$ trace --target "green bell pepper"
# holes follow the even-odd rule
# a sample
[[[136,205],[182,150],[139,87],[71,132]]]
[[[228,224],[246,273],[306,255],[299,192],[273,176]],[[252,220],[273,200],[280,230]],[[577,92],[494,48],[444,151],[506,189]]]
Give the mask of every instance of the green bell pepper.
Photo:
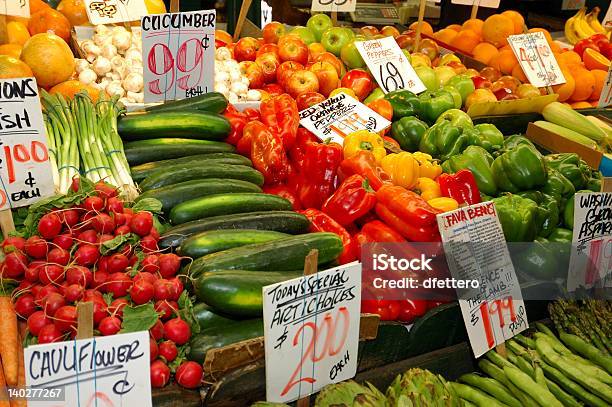
[[[393,109],[393,118],[396,120],[403,117],[416,115],[420,110],[420,100],[415,94],[407,90],[401,89],[387,93],[384,97],[390,102]]]
[[[398,142],[402,150],[409,151],[417,151],[419,147],[419,144],[423,136],[429,127],[426,123],[414,116],[407,116],[400,119],[392,124],[391,131],[391,137]]]
[[[454,98],[452,94],[446,90],[441,89],[436,91],[426,91],[420,94],[418,97],[420,104],[417,115],[423,120],[429,123],[434,123],[441,114],[450,109],[453,109],[455,105]]]
[[[502,148],[504,141],[504,137],[501,131],[499,131],[495,125],[487,123],[483,123],[475,126],[468,132],[469,138],[469,144],[479,146],[490,152]]]
[[[535,241],[528,244],[523,244],[526,249],[517,253],[512,257],[512,261],[517,269],[537,279],[550,280],[560,274],[558,257],[554,250],[551,250],[553,245],[549,244],[545,238],[539,238]]]
[[[524,198],[532,199],[538,205],[538,209],[536,217],[536,221],[538,228],[537,236],[548,237],[557,226],[560,219],[560,212],[558,204],[554,197],[551,196],[540,191],[524,191],[517,194]]]
[[[419,144],[419,150],[441,160],[445,160],[463,151],[467,144],[467,136],[460,127],[454,126],[447,122],[441,122],[430,127],[423,136]]]
[[[515,149],[517,146],[525,144],[532,147],[537,150],[534,144],[530,140],[525,137],[521,135],[512,135],[504,139],[503,146],[503,150],[506,151]]]
[[[547,175],[545,164],[542,156],[535,148],[526,144],[519,144],[513,149],[505,152],[495,159],[491,167],[496,185],[500,191],[505,191],[515,193],[524,190],[533,189],[546,183]]]
[[[532,200],[518,195],[508,194],[503,196],[493,199],[504,234],[508,242],[528,242],[533,241],[536,236],[537,229],[536,220],[538,205]]]
[[[558,205],[563,205],[566,198],[575,193],[575,189],[573,184],[557,170],[552,168],[547,168],[547,179],[541,191],[550,195],[556,199]]]
[[[573,194],[567,199],[563,207],[563,222],[564,226],[568,229],[573,230],[574,222],[574,208],[575,194]],[[589,193],[594,191],[588,190],[579,190],[575,192],[578,193]]]
[[[459,110],[462,106],[462,98],[460,92],[455,88],[451,86],[446,85],[442,87],[442,89],[447,91],[453,96],[454,104],[454,108]]]
[[[565,228],[557,227],[552,232],[548,237],[549,242],[561,243],[571,243],[573,238],[573,231]]]
[[[458,90],[461,95],[463,104],[465,104],[466,99],[470,94],[474,92],[475,88],[474,84],[471,78],[465,74],[461,74],[453,77],[446,84],[453,87]]]
[[[602,173],[598,170],[591,169],[591,174],[586,184],[585,189],[590,190],[594,192],[600,192],[601,190],[601,183]]]
[[[546,156],[547,164],[548,167],[553,168],[558,171],[570,181],[574,184],[575,189],[580,189],[585,187],[587,182],[591,176],[591,170],[587,163],[583,160],[575,153],[562,153],[558,154],[551,154]]]
[[[469,169],[473,174],[480,192],[486,195],[496,195],[497,190],[491,169],[491,165],[493,161],[493,157],[483,148],[478,146],[468,146],[462,153],[451,157],[442,164],[443,171],[447,173],[454,173],[462,169]]]
[[[464,128],[473,128],[473,123],[471,117],[466,113],[458,109],[450,109],[443,113],[436,119],[436,123],[446,121],[455,126]]]
[[[384,92],[380,87],[376,87],[366,98],[362,103],[367,104],[374,101],[385,97],[385,93]]]

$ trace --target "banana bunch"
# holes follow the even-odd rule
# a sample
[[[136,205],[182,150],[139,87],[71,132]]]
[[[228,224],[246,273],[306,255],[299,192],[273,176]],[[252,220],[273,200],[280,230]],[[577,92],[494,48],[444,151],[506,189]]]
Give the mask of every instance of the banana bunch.
[[[604,28],[598,19],[600,8],[595,6],[588,14],[586,8],[582,8],[573,16],[566,21],[565,26],[565,35],[568,41],[573,45],[579,41],[590,37],[598,33],[602,33],[610,37],[612,30]]]

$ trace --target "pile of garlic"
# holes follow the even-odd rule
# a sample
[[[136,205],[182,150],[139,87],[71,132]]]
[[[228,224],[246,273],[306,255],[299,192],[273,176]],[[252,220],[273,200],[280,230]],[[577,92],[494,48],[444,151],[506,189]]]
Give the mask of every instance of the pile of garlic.
[[[224,95],[230,103],[259,101],[261,98],[261,93],[257,90],[253,89],[249,89],[249,80],[240,70],[238,62],[232,58],[231,52],[225,47],[220,47],[215,50],[215,63],[214,90]]]
[[[86,59],[76,59],[76,70],[80,83],[91,85],[106,92],[110,96],[119,95],[121,103],[144,103],[144,87],[142,56],[142,44],[140,32],[131,32],[122,26],[109,27],[104,25],[97,25],[92,38],[79,43],[86,55]]]

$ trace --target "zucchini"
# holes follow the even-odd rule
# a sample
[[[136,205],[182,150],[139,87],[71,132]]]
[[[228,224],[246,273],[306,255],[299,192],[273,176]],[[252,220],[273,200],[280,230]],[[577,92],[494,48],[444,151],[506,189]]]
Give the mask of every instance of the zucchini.
[[[212,307],[202,302],[193,305],[193,314],[202,332],[211,329],[216,329],[223,326],[227,326],[233,324],[241,323],[243,319],[234,319],[223,315],[212,309]]]
[[[305,258],[313,248],[318,250],[318,264],[325,264],[337,258],[343,249],[343,243],[337,234],[325,232],[317,232],[283,238],[268,242],[248,245],[229,249],[206,255],[195,260],[189,267],[189,274],[195,278],[207,271],[226,270],[240,270],[273,271],[281,269],[289,269],[296,270],[303,269]]]
[[[206,111],[214,113],[222,113],[227,108],[228,102],[224,95],[218,92],[209,92],[201,95],[183,99],[170,101],[149,107],[145,111],[155,112],[181,110],[195,110]]]
[[[169,166],[198,162],[210,164],[218,164],[241,165],[252,166],[251,160],[241,155],[232,153],[212,153],[210,154],[203,154],[195,155],[173,159],[150,162],[135,166],[130,168],[131,176],[134,181],[139,182],[143,180],[157,170]]]
[[[292,205],[290,201],[277,195],[261,193],[229,193],[227,194],[221,194],[205,196],[183,202],[175,206],[170,212],[169,218],[171,224],[179,224],[188,222],[193,220],[215,216],[256,211],[278,211],[283,210],[288,211],[292,209]]]
[[[144,140],[156,137],[161,134],[167,137],[208,140],[221,140],[227,137],[230,131],[230,125],[228,119],[219,114],[192,110],[180,111],[136,112],[127,114],[118,118],[117,129],[119,134],[124,141]]]
[[[142,190],[145,191],[195,179],[219,178],[236,179],[250,182],[259,186],[263,185],[263,175],[258,171],[250,167],[242,165],[216,164],[208,164],[204,162],[202,163],[181,164],[158,169],[142,181],[139,185]]]
[[[203,364],[208,350],[224,347],[238,342],[263,336],[263,319],[251,319],[242,321],[238,324],[233,324],[226,326],[221,326],[205,330],[192,337],[189,343],[189,350],[187,354],[188,359]]]
[[[239,214],[218,216],[210,218],[201,219],[172,227],[166,230],[162,235],[158,243],[160,248],[178,247],[185,239],[191,235],[205,231],[211,230],[230,229],[247,229],[270,230],[292,234],[298,234],[307,232],[311,222],[303,215],[292,211],[273,211],[271,212],[255,212]]]
[[[194,199],[203,196],[224,193],[255,192],[261,192],[261,187],[247,181],[215,178],[208,179],[200,179],[183,182],[159,188],[149,190],[139,195],[136,201],[146,198],[155,198],[162,202],[162,210],[167,214],[175,206],[182,202]]]
[[[233,317],[245,318],[250,317],[261,317],[263,312],[263,302],[262,287],[278,283],[302,276],[304,271],[254,271],[222,270],[224,271],[207,272],[200,276],[194,283],[194,287],[197,298],[216,309],[223,310],[223,312]]]
[[[129,164],[133,166],[145,163],[167,159],[179,158],[198,154],[227,153],[234,152],[235,148],[231,145],[227,143],[214,141],[171,138],[158,138],[153,139],[130,142],[124,144],[124,151]]]
[[[182,256],[193,258],[197,258],[215,252],[235,247],[243,246],[248,244],[261,243],[289,236],[287,234],[275,231],[263,230],[212,230],[196,234],[184,240],[178,249],[178,253]]]

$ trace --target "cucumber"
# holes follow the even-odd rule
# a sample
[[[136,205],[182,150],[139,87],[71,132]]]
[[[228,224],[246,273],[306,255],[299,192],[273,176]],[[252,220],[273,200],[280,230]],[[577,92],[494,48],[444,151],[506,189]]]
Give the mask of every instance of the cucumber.
[[[233,324],[226,326],[222,326],[205,330],[195,335],[189,343],[189,350],[187,354],[188,359],[203,364],[208,350],[224,347],[238,342],[263,336],[263,319],[251,319],[242,321],[238,324]]]
[[[222,113],[227,108],[228,102],[224,95],[218,92],[212,92],[189,98],[178,100],[169,101],[147,108],[146,111],[155,112],[181,110],[195,110],[206,111],[214,113]]]
[[[318,264],[324,264],[336,259],[343,249],[342,241],[335,233],[317,232],[307,234],[278,239],[270,242],[254,244],[233,248],[203,256],[195,260],[189,267],[189,272],[192,277],[196,278],[207,271],[224,270],[240,270],[273,271],[281,269],[287,269],[298,270],[303,269],[305,258],[313,248],[318,250]]]
[[[221,140],[227,137],[230,131],[229,120],[220,114],[193,110],[180,111],[136,112],[118,117],[117,129],[119,134],[124,141],[145,140],[157,137],[161,134],[166,137],[208,140]]]
[[[130,170],[133,181],[139,182],[143,180],[155,171],[161,168],[169,166],[197,162],[203,162],[213,164],[222,164],[241,165],[252,166],[251,160],[241,155],[232,153],[213,153],[209,154],[203,154],[195,155],[173,159],[150,162],[134,166]]]
[[[227,153],[234,152],[235,148],[231,145],[227,143],[214,141],[171,138],[158,138],[153,139],[130,142],[124,144],[124,150],[129,164],[132,166],[155,161],[178,158],[199,154],[222,153]]]
[[[303,215],[292,211],[273,211],[271,212],[254,212],[239,214],[218,216],[210,218],[201,219],[183,224],[167,229],[161,237],[158,243],[159,247],[164,249],[166,248],[177,247],[189,236],[198,233],[210,230],[233,229],[246,229],[269,230],[293,234],[298,234],[307,232],[311,222]]]
[[[178,249],[178,253],[182,256],[193,258],[197,258],[215,252],[254,243],[261,243],[289,236],[284,233],[266,230],[213,230],[196,234],[184,240]]]
[[[302,276],[304,271],[252,271],[224,270],[205,273],[195,280],[194,287],[197,298],[216,309],[223,310],[223,312],[233,317],[245,318],[252,317],[261,317],[263,312],[263,304],[262,287],[278,283]]]
[[[290,201],[277,195],[261,193],[230,193],[213,195],[196,198],[176,205],[170,212],[169,217],[171,224],[180,224],[199,219],[221,215],[225,215],[256,211],[278,211],[283,210],[288,211],[292,209],[292,205]]]
[[[216,329],[220,327],[241,323],[244,319],[234,319],[223,315],[219,313],[207,304],[201,302],[193,305],[193,314],[200,327],[201,331],[212,329]]]
[[[258,171],[250,167],[242,165],[214,164],[209,164],[205,163],[200,163],[182,164],[158,169],[142,181],[139,185],[142,190],[145,191],[195,179],[220,178],[236,179],[250,182],[259,186],[263,185],[263,175]]]

